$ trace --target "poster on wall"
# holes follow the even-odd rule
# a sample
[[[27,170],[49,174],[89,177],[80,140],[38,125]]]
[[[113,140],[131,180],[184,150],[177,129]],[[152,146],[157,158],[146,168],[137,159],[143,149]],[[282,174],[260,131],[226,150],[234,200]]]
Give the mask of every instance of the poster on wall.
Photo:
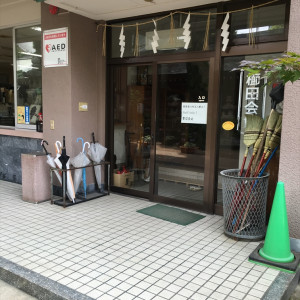
[[[182,102],[181,121],[181,123],[198,124],[207,124],[207,103],[187,102]]]
[[[59,67],[68,66],[68,28],[58,28],[60,29],[47,30],[43,32],[43,51],[44,67]]]

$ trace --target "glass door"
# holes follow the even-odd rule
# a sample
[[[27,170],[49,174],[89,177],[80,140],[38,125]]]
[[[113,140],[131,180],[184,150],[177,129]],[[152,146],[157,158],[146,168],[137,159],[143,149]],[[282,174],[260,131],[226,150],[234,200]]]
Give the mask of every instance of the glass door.
[[[113,186],[124,189],[128,189],[143,192],[149,192],[150,170],[151,125],[152,91],[152,69],[151,65],[131,65],[129,66],[117,66],[112,68],[112,96],[114,103],[113,119],[114,119],[113,133],[114,157]]]
[[[203,193],[204,189],[204,172],[206,139],[209,75],[209,61],[198,61],[196,62],[186,62],[158,64],[157,71],[156,125],[154,171],[155,180],[154,189],[154,194],[158,201],[167,202],[171,199],[178,203],[201,205],[204,201]]]
[[[260,61],[278,57],[280,53],[268,54],[228,57],[223,59],[222,69],[221,100],[219,130],[219,142],[218,175],[222,170],[229,169],[240,169],[242,165],[246,148],[244,141],[244,135],[246,127],[246,115],[256,115],[265,119],[269,114],[271,110],[271,103],[269,95],[272,85],[267,83],[265,78],[259,76],[259,75],[248,77],[246,72],[232,71],[233,69],[237,68],[242,60],[251,61]],[[222,184],[221,175],[218,176],[217,204],[223,205],[222,188]],[[272,162],[274,168],[278,168],[279,153],[277,152]],[[250,147],[245,166],[246,170],[254,147]],[[282,109],[283,101],[276,106],[276,110],[282,114]],[[268,185],[276,187],[276,182],[277,178],[274,177],[274,185]],[[233,124],[229,128],[225,127],[228,123]]]
[[[112,188],[128,194],[144,197],[154,201],[168,203],[191,208],[203,208],[209,200],[204,198],[204,191],[206,191],[207,179],[205,181],[205,166],[209,160],[209,156],[206,152],[207,137],[208,109],[208,101],[212,94],[210,72],[213,67],[210,59],[200,61],[168,63],[157,63],[141,65],[133,65],[111,66],[111,93],[114,104],[113,115],[113,165]]]

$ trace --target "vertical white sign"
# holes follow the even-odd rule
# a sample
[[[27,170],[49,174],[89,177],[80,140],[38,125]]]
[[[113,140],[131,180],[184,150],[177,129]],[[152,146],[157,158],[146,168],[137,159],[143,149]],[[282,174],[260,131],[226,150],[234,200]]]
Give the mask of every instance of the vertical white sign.
[[[58,28],[60,29],[49,30],[43,31],[43,51],[44,67],[60,67],[68,65],[68,28]]]
[[[257,103],[259,100],[259,88],[261,77],[260,79],[260,74],[256,74],[247,78],[246,85],[246,92],[245,99],[247,103],[244,107],[245,109],[245,114],[253,114],[257,115],[257,110],[258,112],[259,107]]]

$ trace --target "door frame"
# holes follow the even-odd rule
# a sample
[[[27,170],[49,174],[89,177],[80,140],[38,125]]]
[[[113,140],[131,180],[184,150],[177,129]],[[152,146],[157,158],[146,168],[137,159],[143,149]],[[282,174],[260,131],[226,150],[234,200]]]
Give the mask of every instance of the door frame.
[[[114,103],[112,100],[107,107],[107,115],[109,116],[108,120],[107,125],[109,129],[109,133],[107,141],[108,145],[109,145],[108,150],[110,164],[113,166],[114,164]],[[142,66],[147,65],[153,67],[153,63],[148,61],[146,62],[138,63],[134,62],[125,64],[124,63],[120,64],[113,63],[108,69],[108,76],[107,89],[108,93],[107,94],[108,98],[112,97],[114,88],[113,83],[113,67],[119,67],[121,71],[125,71],[121,69],[133,66]],[[112,185],[110,188],[111,191],[128,195],[135,197],[143,198],[147,199],[151,201],[150,192],[138,191],[140,190],[130,189],[114,186]],[[111,167],[109,177],[110,175],[110,182],[113,182],[112,178],[113,176],[114,169],[115,168]],[[151,144],[150,153],[150,164],[151,162],[152,146]],[[152,82],[152,104],[153,102],[153,80]],[[151,131],[152,129],[152,119],[151,121]],[[151,181],[150,184],[151,187]],[[149,190],[150,191],[150,187]]]
[[[221,63],[223,58],[229,56],[249,55],[282,52],[286,51],[287,47],[287,37],[289,18],[290,2],[286,1],[286,8],[285,31],[284,37],[278,39],[267,41],[263,43],[257,43],[255,47],[251,47],[247,44],[243,45],[232,45],[224,52],[221,50],[222,46],[221,27],[223,23],[223,15],[219,14],[217,18],[215,37],[215,48],[211,51],[200,51],[181,53],[177,53],[153,55],[150,57],[145,56],[121,58],[109,58],[107,61],[107,79],[111,79],[110,71],[110,67],[114,65],[139,64],[153,64],[164,61],[168,62],[180,60],[196,60],[200,58],[205,58],[209,59],[214,58],[214,72],[211,74],[213,83],[209,86],[213,88],[211,105],[208,106],[208,121],[210,125],[207,129],[207,135],[211,136],[206,145],[205,171],[209,173],[205,175],[205,184],[206,188],[204,196],[207,201],[208,206],[204,208],[196,209],[210,213],[214,213],[219,215],[223,215],[223,205],[216,202],[217,198],[218,170],[218,143],[219,127],[220,99]],[[107,96],[107,115],[111,118],[106,118],[106,124],[109,133],[106,137],[106,142],[112,150],[113,143],[112,139],[113,133],[113,111]],[[224,12],[228,5],[224,2],[220,2],[211,6],[217,7],[217,12]],[[133,194],[130,190],[123,189],[122,193],[140,197],[146,197],[138,193]],[[107,42],[108,48],[108,54],[112,43]],[[109,92],[109,80],[107,80],[107,92]],[[235,1],[232,5],[236,5],[239,1]],[[207,6],[199,6],[201,9]],[[131,18],[135,21],[136,17]],[[148,199],[153,201],[155,199]]]
[[[215,57],[211,55],[197,56],[190,56],[182,57],[182,55],[176,57],[158,57],[153,61],[141,59],[141,62],[128,61],[127,63],[117,64],[112,64],[109,74],[110,82],[113,82],[113,74],[112,69],[114,66],[121,67],[148,65],[152,65],[152,105],[151,132],[152,138],[150,150],[150,175],[149,192],[143,192],[132,189],[128,189],[112,186],[110,190],[117,192],[147,199],[154,202],[164,203],[209,213],[214,213],[214,204],[215,200],[214,195],[215,184],[212,184],[212,178],[215,178],[215,152],[216,134],[218,118],[217,104],[218,100],[218,87],[214,86],[216,81],[215,62]],[[156,113],[157,107],[157,70],[159,64],[163,64],[185,62],[200,62],[202,61],[209,61],[209,67],[208,106],[207,117],[206,140],[204,167],[204,201],[201,203],[186,202],[160,196],[155,194],[155,167],[156,123],[157,117]],[[110,149],[114,149],[114,140],[113,136],[114,130],[113,105],[109,106],[110,123],[109,141]],[[111,84],[108,90],[112,95],[113,84]],[[111,155],[111,163],[113,163],[113,155]]]
[[[160,60],[153,62],[152,73],[156,75],[152,79],[152,102],[153,100],[152,109],[152,123],[151,132],[156,133],[156,122],[157,118],[156,114],[157,110],[157,69],[159,64],[164,64],[186,62],[194,62],[209,61],[208,107],[207,116],[206,141],[205,153],[204,172],[204,192],[203,196],[204,200],[202,203],[198,203],[186,202],[161,196],[155,194],[155,184],[157,180],[155,176],[155,156],[156,134],[153,135],[154,139],[151,145],[150,172],[150,177],[155,179],[150,181],[150,187],[149,200],[155,202],[163,203],[183,207],[209,213],[214,213],[214,199],[210,198],[211,190],[212,186],[209,185],[210,181],[209,179],[210,173],[214,173],[214,169],[211,168],[211,162],[215,160],[215,159],[211,157],[211,147],[213,144],[211,140],[216,138],[214,135],[208,133],[213,131],[213,119],[212,114],[215,110],[214,102],[219,100],[214,98],[214,94],[215,88],[213,87],[214,79],[215,58],[213,57],[197,58],[171,60]]]

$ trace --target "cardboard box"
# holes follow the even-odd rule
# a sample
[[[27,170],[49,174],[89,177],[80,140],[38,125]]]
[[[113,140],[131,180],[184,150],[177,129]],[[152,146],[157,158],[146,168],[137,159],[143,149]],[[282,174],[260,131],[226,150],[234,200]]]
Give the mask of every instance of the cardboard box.
[[[133,171],[131,172],[119,174],[114,173],[114,183],[113,181],[114,186],[122,187],[125,188],[129,188],[133,185],[134,179],[134,173]]]

